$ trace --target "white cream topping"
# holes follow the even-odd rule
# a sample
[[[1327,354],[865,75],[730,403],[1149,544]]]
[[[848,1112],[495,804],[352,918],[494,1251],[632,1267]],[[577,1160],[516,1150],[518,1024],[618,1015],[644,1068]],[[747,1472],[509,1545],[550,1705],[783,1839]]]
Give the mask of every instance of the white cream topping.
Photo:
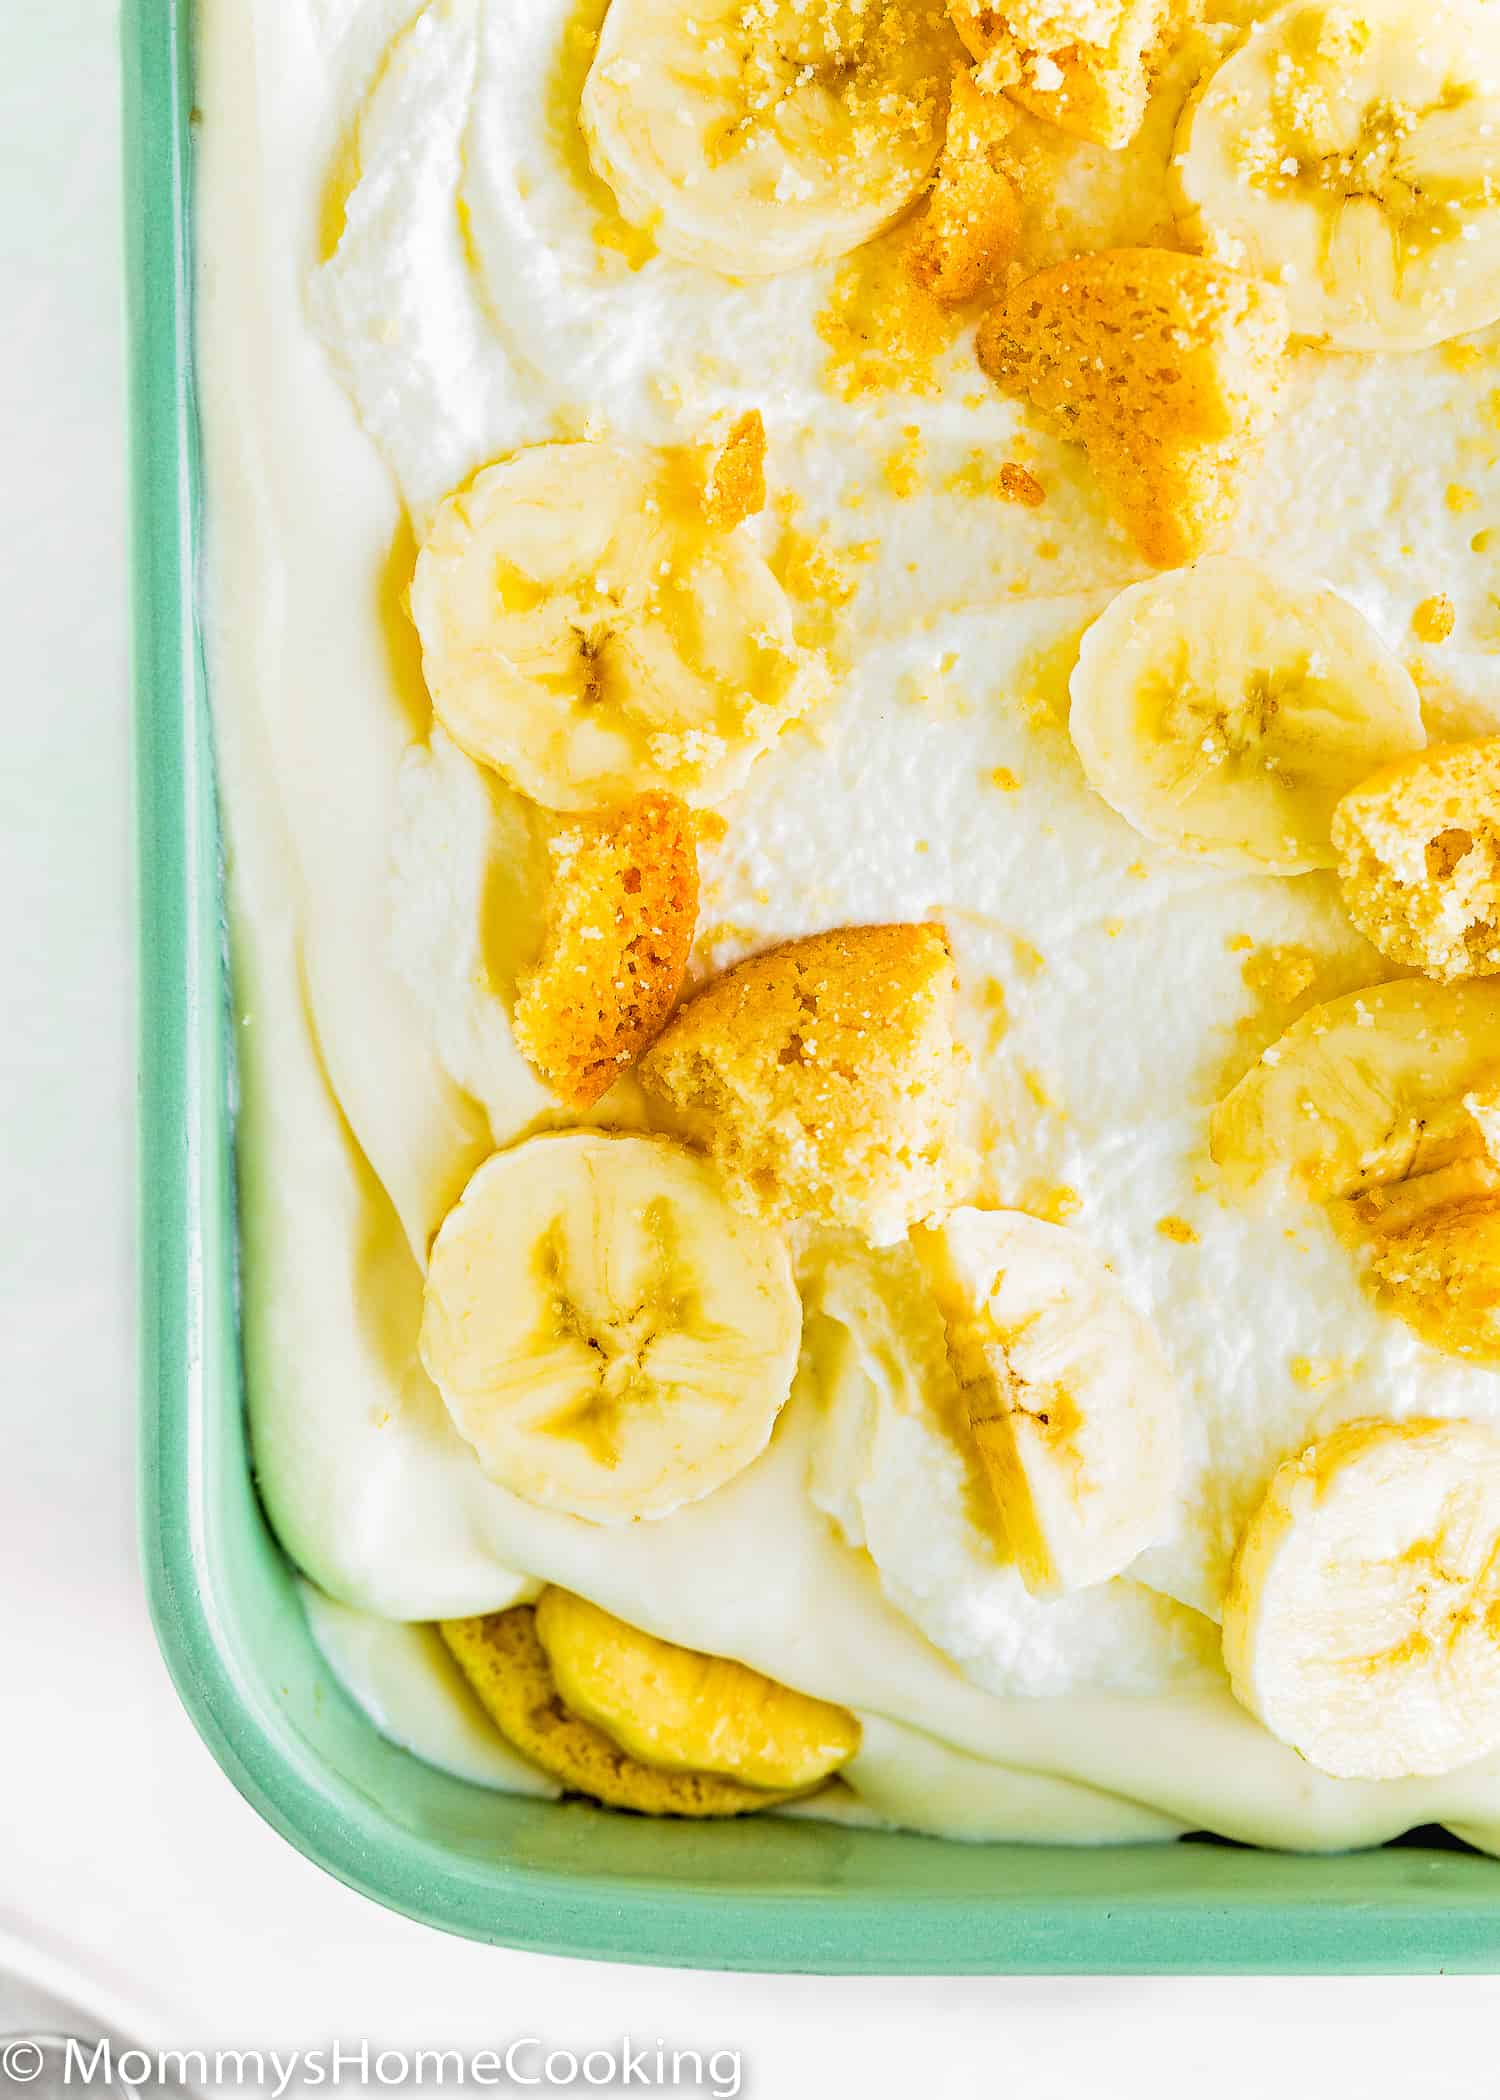
[[[1241,939],[1311,952],[1319,997],[1384,974],[1320,876],[1281,882],[1214,870],[1147,844],[1089,792],[1065,732],[1066,674],[1080,629],[1137,569],[1076,456],[985,386],[960,342],[934,395],[839,397],[816,326],[837,270],[739,286],[655,257],[635,269],[568,122],[586,50],[557,0],[289,0],[274,20],[233,0],[201,0],[201,384],[209,478],[213,664],[231,863],[241,1054],[246,1333],[257,1466],[273,1520],[306,1571],[355,1610],[405,1620],[502,1607],[536,1580],[560,1580],[663,1636],[731,1655],[862,1713],[867,1737],[850,1781],[882,1817],[967,1834],[1100,1838],[1204,1826],[1257,1841],[1318,1846],[1368,1842],[1425,1819],[1500,1824],[1500,1760],[1438,1782],[1336,1783],[1312,1772],[1232,1704],[1198,1613],[1215,1613],[1235,1532],[1277,1459],[1351,1414],[1500,1414],[1500,1379],[1446,1361],[1373,1312],[1316,1212],[1242,1213],[1222,1196],[1206,1152],[1206,1109],[1292,1015],[1246,989]],[[758,764],[706,863],[700,968],[780,936],[860,918],[942,916],[954,938],[971,1005],[976,1128],[992,1193],[1013,1202],[1073,1191],[1073,1217],[1156,1324],[1183,1391],[1190,1453],[1175,1532],[1118,1583],[1052,1607],[1029,1600],[966,1507],[951,1438],[867,1387],[851,1436],[892,1438],[893,1463],[831,1477],[827,1429],[849,1397],[803,1385],[766,1457],[720,1494],[659,1524],[604,1531],[531,1509],[486,1483],[414,1359],[420,1268],[431,1234],[484,1150],[555,1114],[508,1039],[506,955],[481,924],[497,881],[525,919],[524,813],[428,727],[396,601],[417,532],[447,491],[508,446],[587,428],[654,442],[695,440],[714,412],[748,405],[766,414],[772,484],[801,498],[797,528],[859,551],[836,651],[849,670],[836,704]],[[1403,655],[1420,655],[1439,733],[1500,724],[1500,619],[1492,558],[1469,544],[1500,512],[1489,344],[1467,371],[1440,352],[1353,360],[1302,353],[1235,547],[1343,588]],[[1123,159],[1070,148],[1056,213],[1140,239],[1161,223],[1166,106]],[[388,1731],[444,1763],[458,1759],[436,1674],[393,1669],[364,1693]],[[1023,459],[1048,492],[1037,511],[964,491],[974,455]],[[1458,609],[1452,642],[1414,653],[1410,611],[1440,588]],[[358,166],[335,255],[324,261],[329,169]]]

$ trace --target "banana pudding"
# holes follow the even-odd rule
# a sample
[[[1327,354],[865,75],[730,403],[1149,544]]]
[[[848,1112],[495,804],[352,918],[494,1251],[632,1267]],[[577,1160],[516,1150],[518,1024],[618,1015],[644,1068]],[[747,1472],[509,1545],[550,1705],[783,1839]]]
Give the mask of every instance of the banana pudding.
[[[1500,207],[1489,144],[1500,118],[1497,0],[1234,0],[1202,10],[1116,0],[921,7],[913,0],[284,0],[199,0],[198,365],[208,493],[206,623],[224,810],[238,1058],[244,1358],[257,1481],[332,1665],[387,1734],[478,1782],[685,1816],[812,1813],[979,1839],[1162,1840],[1193,1830],[1314,1850],[1374,1842],[1432,1821],[1500,1853],[1500,1095],[1495,808],[1500,806]]]

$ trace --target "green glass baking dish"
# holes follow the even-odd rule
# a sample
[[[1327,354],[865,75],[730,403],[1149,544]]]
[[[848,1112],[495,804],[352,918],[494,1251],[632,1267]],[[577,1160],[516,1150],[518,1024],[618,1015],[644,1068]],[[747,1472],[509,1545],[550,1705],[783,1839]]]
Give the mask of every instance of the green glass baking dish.
[[[641,1962],[744,1969],[843,1972],[1356,1972],[1500,1969],[1500,1865],[1450,1846],[1403,1845],[1336,1857],[1294,1857],[1205,1842],[1101,1849],[965,1845],[776,1819],[701,1828],[497,1796],[427,1767],[382,1739],[332,1678],[307,1632],[291,1570],[268,1532],[255,1496],[244,1427],[236,1321],[236,1245],[226,962],[211,736],[194,601],[199,495],[191,351],[191,0],[123,0],[134,483],[135,653],[141,929],[141,1520],[147,1585],[161,1647],[187,1709],[231,1780],[277,1830],[334,1875],[386,1905],[450,1931],[508,1946]]]

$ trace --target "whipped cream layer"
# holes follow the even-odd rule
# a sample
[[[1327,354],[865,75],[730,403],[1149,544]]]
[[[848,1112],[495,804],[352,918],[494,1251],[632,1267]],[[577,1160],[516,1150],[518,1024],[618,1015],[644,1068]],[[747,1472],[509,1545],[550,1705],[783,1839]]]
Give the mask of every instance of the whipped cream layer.
[[[904,343],[883,242],[835,266],[742,286],[651,254],[586,167],[575,111],[597,15],[540,0],[290,0],[274,11],[200,0],[200,392],[208,463],[211,651],[229,854],[240,1063],[245,1335],[256,1460],[265,1501],[289,1552],[340,1605],[317,1620],[334,1663],[392,1735],[473,1778],[509,1784],[504,1754],[486,1768],[457,1681],[416,1620],[501,1607],[558,1580],[664,1637],[732,1656],[860,1712],[866,1736],[848,1782],[878,1819],[964,1835],[1115,1839],[1203,1827],[1264,1843],[1340,1847],[1440,1819],[1481,1841],[1500,1824],[1500,1758],[1439,1781],[1334,1782],[1273,1741],[1228,1695],[1212,1627],[1235,1534],[1277,1460],[1353,1414],[1500,1414],[1500,1380],[1438,1356],[1370,1307],[1319,1213],[1234,1208],[1206,1156],[1207,1109],[1305,1004],[1389,974],[1346,922],[1331,877],[1259,878],[1204,866],[1144,841],[1089,791],[1066,733],[1067,678],[1081,629],[1141,568],[1104,514],[1083,460],[983,382],[968,341]],[[698,972],[784,936],[853,920],[938,916],[952,935],[966,991],[973,1127],[987,1195],[1064,1215],[1103,1252],[1159,1333],[1181,1388],[1189,1453],[1171,1533],[1120,1581],[1049,1606],[1031,1599],[961,1497],[949,1425],[868,1382],[846,1406],[810,1338],[798,1387],[767,1454],[726,1489],[660,1523],[604,1530],[530,1508],[486,1481],[415,1360],[424,1249],[470,1172],[493,1146],[561,1116],[514,1049],[505,1020],[508,963],[479,932],[498,892],[518,926],[536,909],[536,838],[524,804],[431,731],[404,595],[416,539],[444,494],[506,449],[561,434],[691,444],[726,410],[764,412],[773,508],[751,525],[837,669],[834,699],[757,764],[705,859]],[[1485,532],[1500,521],[1500,351],[1490,339],[1391,359],[1297,354],[1277,427],[1232,545],[1344,590],[1415,670],[1435,734],[1500,727],[1500,584]],[[1192,68],[1231,32],[1203,28],[1124,155],[1071,145],[1024,119],[1021,138],[1051,187],[1031,237],[1038,262],[1077,245],[1169,238],[1166,147]],[[1411,640],[1413,607],[1442,590],[1458,618],[1441,649]],[[1047,493],[1034,510],[992,491],[1000,461],[1023,463]],[[644,1104],[623,1084],[600,1120],[639,1124]]]

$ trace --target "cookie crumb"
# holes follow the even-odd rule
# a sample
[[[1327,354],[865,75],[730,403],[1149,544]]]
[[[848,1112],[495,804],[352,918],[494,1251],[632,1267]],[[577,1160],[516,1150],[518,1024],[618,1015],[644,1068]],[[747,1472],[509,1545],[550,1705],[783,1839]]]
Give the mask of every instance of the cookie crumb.
[[[692,813],[672,795],[647,792],[617,810],[576,820],[552,841],[553,877],[541,956],[520,983],[513,1019],[517,1044],[554,1093],[574,1109],[589,1109],[652,1042],[666,1023],[681,989],[696,925],[698,897],[695,820]]]
[[[810,1216],[862,1231],[879,1245],[903,1236],[912,1221],[954,1202],[971,1164],[954,1139],[965,1058],[953,1034],[959,984],[942,926],[909,923],[846,927],[783,944],[734,967],[689,1002],[657,1041],[643,1067],[647,1085],[695,1123],[737,1203],[778,1221]]]
[[[1010,460],[1001,466],[999,478],[1000,493],[1007,500],[1031,508],[1037,508],[1045,502],[1045,487],[1022,466]]]
[[[1291,1005],[1311,988],[1318,978],[1319,960],[1312,950],[1292,944],[1271,944],[1250,953],[1242,966],[1241,976],[1246,988],[1258,997],[1279,1005]]]
[[[1455,624],[1455,611],[1452,601],[1444,594],[1439,593],[1426,598],[1417,605],[1412,616],[1412,630],[1420,641],[1435,645],[1444,642],[1452,634]]]
[[[907,499],[916,494],[922,486],[922,466],[927,450],[919,425],[907,425],[903,430],[903,444],[886,458],[882,471],[886,486],[898,498]]]
[[[1042,270],[1018,285],[988,313],[975,338],[979,365],[1006,394],[1026,396],[1060,435],[1083,444],[1100,487],[1147,561],[1164,568],[1190,561],[1231,517],[1273,411],[1289,332],[1284,302],[1275,287],[1202,258],[1158,249],[1120,249],[1088,255]]]
[[[1002,95],[986,93],[969,68],[955,69],[945,144],[925,210],[918,221],[907,255],[907,269],[915,284],[943,306],[959,306],[986,289],[1016,252],[1021,232],[1021,200],[1005,166],[1004,143],[1013,121],[1013,108]]]
[[[718,529],[729,530],[763,509],[766,499],[765,463],[766,441],[762,412],[753,409],[738,417],[712,460],[703,499],[705,517]]]

